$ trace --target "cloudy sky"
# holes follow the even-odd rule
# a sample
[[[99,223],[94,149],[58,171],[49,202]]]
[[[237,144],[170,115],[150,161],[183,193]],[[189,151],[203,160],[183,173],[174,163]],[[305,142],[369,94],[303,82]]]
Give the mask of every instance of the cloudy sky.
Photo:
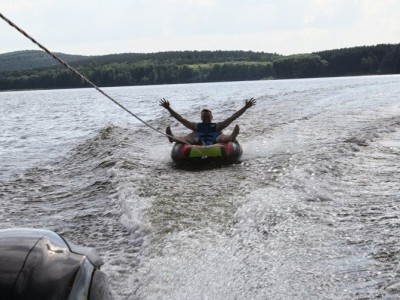
[[[26,31],[52,51],[72,54],[95,55],[132,52],[154,52],[174,50],[247,50],[279,53],[285,55],[348,47],[386,43],[400,43],[400,0],[0,0],[0,12]],[[38,48],[5,22],[0,19],[0,53]]]

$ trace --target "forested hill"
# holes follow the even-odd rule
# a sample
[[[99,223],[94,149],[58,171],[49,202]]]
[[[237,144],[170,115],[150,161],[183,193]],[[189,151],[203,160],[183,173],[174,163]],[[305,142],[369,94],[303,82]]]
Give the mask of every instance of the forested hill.
[[[66,62],[68,62],[93,82],[100,86],[144,85],[151,84],[161,84],[241,80],[256,80],[263,78],[271,77],[273,73],[273,61],[282,56],[277,54],[247,51],[172,51],[168,52],[150,53],[145,54],[137,53],[116,54],[110,55],[87,57],[79,57],[73,62],[67,57]],[[64,67],[58,66],[43,68],[33,68],[29,70],[7,71],[0,72],[0,90],[69,88],[86,86],[81,80]]]
[[[374,46],[367,46],[330,50],[312,53],[287,56],[269,53],[246,51],[183,51],[150,53],[146,54],[132,53],[87,57],[83,56],[72,56],[65,54],[60,54],[61,58],[71,64],[93,82],[100,86],[114,86],[160,84],[248,80],[302,78],[384,74],[400,74],[400,44],[382,44]],[[57,64],[50,56],[50,62],[43,57],[48,55],[40,51],[23,51],[9,53],[0,55],[0,86],[0,90],[65,88],[82,87],[87,86],[68,70],[61,66],[50,66],[42,62]],[[1,67],[15,64],[14,71],[8,67]],[[21,65],[21,60],[25,60],[25,64]],[[31,70],[26,70],[27,66],[31,66]]]
[[[36,50],[24,50],[22,51],[18,51],[2,54],[0,54],[0,72],[11,71],[17,71],[33,69],[38,68],[42,68],[54,66],[60,64],[46,53],[44,51]],[[72,55],[60,53],[56,53],[61,59],[70,63],[76,62],[91,57],[79,55]]]
[[[101,65],[117,63],[130,63],[174,64],[195,64],[214,63],[232,61],[267,61],[271,62],[275,59],[282,56],[274,54],[260,52],[242,51],[168,51],[170,52],[146,53],[132,53],[114,54],[98,56],[92,56],[72,55],[61,53],[54,53],[60,58],[70,64],[89,65],[87,64]],[[10,71],[19,71],[50,67],[60,64],[55,59],[43,51],[37,50],[26,50],[24,51],[19,51],[2,54],[0,54],[0,73]]]

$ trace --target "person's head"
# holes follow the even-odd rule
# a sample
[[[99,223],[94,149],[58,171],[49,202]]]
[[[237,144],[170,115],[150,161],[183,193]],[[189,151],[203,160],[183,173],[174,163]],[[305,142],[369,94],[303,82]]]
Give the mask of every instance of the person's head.
[[[207,123],[205,124],[211,123],[213,117],[212,112],[208,109],[203,109],[201,112],[201,118],[202,122]]]

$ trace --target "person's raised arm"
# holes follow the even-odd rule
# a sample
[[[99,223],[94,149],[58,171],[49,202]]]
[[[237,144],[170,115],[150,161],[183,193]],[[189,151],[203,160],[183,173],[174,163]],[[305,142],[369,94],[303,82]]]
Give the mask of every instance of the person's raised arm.
[[[172,116],[182,124],[186,127],[192,130],[196,130],[196,123],[191,122],[187,120],[180,115],[171,108],[170,105],[169,101],[164,98],[162,98],[159,103],[159,104],[169,111],[171,115]]]
[[[217,130],[222,130],[229,126],[233,121],[239,117],[249,108],[255,105],[256,104],[256,100],[254,98],[250,98],[245,101],[245,105],[243,108],[236,112],[230,117],[224,121],[217,123]]]

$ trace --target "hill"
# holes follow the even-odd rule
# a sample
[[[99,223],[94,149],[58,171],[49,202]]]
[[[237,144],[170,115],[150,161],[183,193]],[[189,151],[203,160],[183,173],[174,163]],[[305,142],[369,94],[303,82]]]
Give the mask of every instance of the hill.
[[[37,50],[24,50],[22,51],[18,51],[2,54],[0,54],[0,72],[13,71],[19,71],[32,69],[49,67],[54,66],[60,64],[43,51]],[[56,53],[61,59],[69,63],[71,63],[90,58],[91,57],[79,55],[72,55],[60,53]]]
[[[260,52],[244,51],[167,51],[169,52],[147,53],[133,53],[113,54],[98,56],[71,55],[62,53],[54,53],[59,57],[68,63],[73,64],[79,63],[79,65],[102,65],[120,63],[128,63],[132,64],[143,63],[166,64],[194,64],[213,63],[231,61],[272,61],[281,55]],[[0,72],[32,70],[32,69],[45,68],[59,65],[59,63],[43,51],[37,50],[26,50],[0,54]]]
[[[272,62],[282,55],[261,52],[243,51],[168,51],[170,52],[148,53],[144,54],[138,53],[130,53],[88,57],[81,56],[74,58],[77,60],[69,63],[99,86],[113,86],[180,83],[222,81],[245,80],[255,80],[271,77],[273,73]],[[31,62],[32,68],[0,72],[0,90],[37,89],[85,87],[85,84],[68,70],[59,65],[51,67],[33,68],[35,63]],[[13,54],[18,57],[19,52],[7,54],[9,63]],[[26,65],[29,65],[29,57],[27,57]]]
[[[89,57],[85,56],[70,56],[66,54],[59,55],[98,86],[117,86],[163,84],[233,81],[246,80],[308,78],[319,77],[394,74],[400,74],[400,44],[381,44],[374,46],[364,46],[323,51],[314,53],[285,56],[274,53],[270,53],[246,51],[175,51],[143,54],[137,53],[129,53]],[[5,61],[14,67],[14,71],[9,70],[0,72],[0,90],[71,88],[83,87],[88,86],[65,68],[57,64],[51,57],[45,58],[46,54],[40,51],[22,51],[0,55],[0,66]],[[57,66],[47,67],[42,66],[50,63]],[[19,61],[24,60],[24,64]]]

